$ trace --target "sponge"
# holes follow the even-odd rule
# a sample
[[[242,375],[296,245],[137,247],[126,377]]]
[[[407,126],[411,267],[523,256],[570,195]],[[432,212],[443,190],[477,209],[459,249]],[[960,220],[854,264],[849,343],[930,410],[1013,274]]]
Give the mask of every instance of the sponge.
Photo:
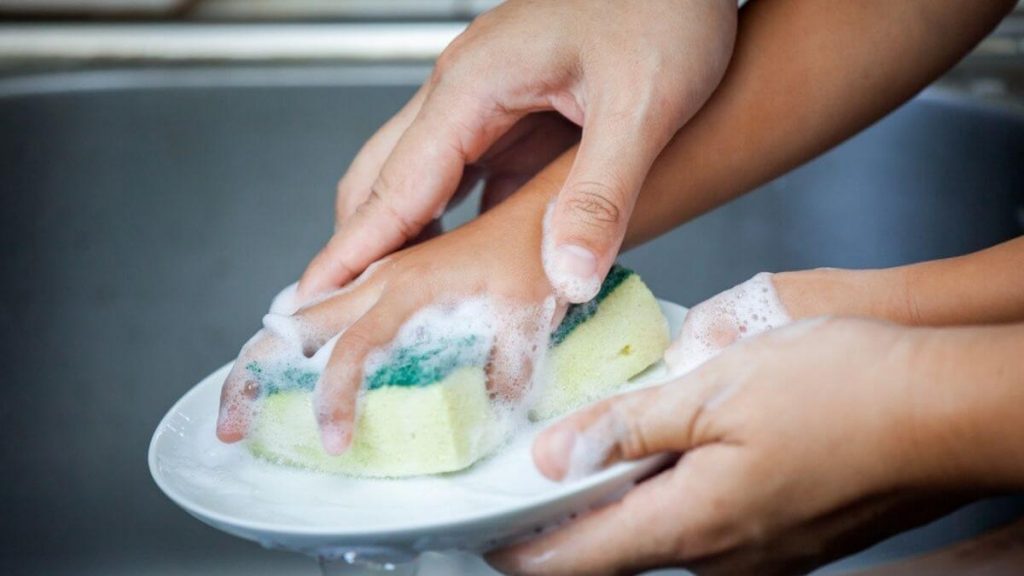
[[[491,402],[484,369],[490,350],[490,338],[464,336],[436,338],[429,346],[399,347],[366,376],[352,446],[342,456],[328,456],[321,447],[312,404],[312,391],[320,373],[300,365],[271,365],[252,363],[246,366],[266,395],[247,443],[251,453],[278,463],[355,476],[394,477],[450,472],[466,468],[495,449],[508,437],[513,426],[511,413]],[[570,307],[564,320],[552,334],[536,397],[531,399],[530,419],[548,419],[610,393],[618,386],[659,360],[669,342],[668,326],[652,293],[633,271],[615,265],[593,301]]]
[[[352,447],[340,457],[329,456],[322,450],[316,425],[310,390],[294,388],[269,394],[265,399],[254,430],[250,433],[249,448],[255,455],[285,464],[350,475],[394,477],[454,471],[468,466],[493,449],[504,438],[503,428],[491,422],[491,410],[483,368],[462,366],[437,382],[426,386],[384,386],[368,391],[362,398]]]
[[[616,265],[610,272],[597,296],[587,303],[570,307],[564,320],[553,334],[545,366],[545,384],[530,411],[532,420],[548,419],[610,394],[618,387],[659,360],[668,346],[670,337],[668,324],[655,297],[635,272]]]

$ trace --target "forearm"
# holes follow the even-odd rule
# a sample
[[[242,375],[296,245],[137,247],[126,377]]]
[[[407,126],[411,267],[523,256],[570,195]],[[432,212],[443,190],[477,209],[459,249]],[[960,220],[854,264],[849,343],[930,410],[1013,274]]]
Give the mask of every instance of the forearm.
[[[909,411],[905,428],[913,441],[906,445],[907,479],[914,486],[995,490],[1024,489],[1024,341],[1024,323],[1010,326],[922,330],[915,337],[921,341],[914,346],[910,395],[905,401]]]
[[[971,323],[1000,323],[1024,321],[1024,236],[988,249],[964,256],[928,262],[906,267],[905,275],[908,295],[908,323],[922,325],[949,325]]]
[[[752,3],[742,10],[733,59],[721,85],[700,112],[675,136],[653,165],[636,205],[623,247],[627,248],[645,242],[768,181],[805,162],[861,130],[902,103],[958,61],[995,26],[1015,1],[963,2],[959,0],[869,0],[857,2],[821,2],[817,0],[772,0]],[[559,190],[576,154],[572,148],[543,172],[546,185]]]
[[[780,298],[792,318],[797,319],[826,315],[873,317],[907,325],[938,326],[1002,323],[1024,321],[1024,236],[985,250],[962,256],[879,270],[855,270],[821,269],[779,273],[772,278]]]

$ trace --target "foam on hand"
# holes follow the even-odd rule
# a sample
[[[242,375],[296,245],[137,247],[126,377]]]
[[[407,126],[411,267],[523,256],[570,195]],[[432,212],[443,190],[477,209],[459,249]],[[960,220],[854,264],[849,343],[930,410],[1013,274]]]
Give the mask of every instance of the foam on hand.
[[[554,235],[551,227],[556,203],[552,199],[547,208],[543,219],[542,232],[542,245],[541,250],[542,264],[549,281],[557,292],[572,302],[579,303],[588,301],[595,297],[602,284],[601,278],[596,274],[596,260],[594,264],[595,271],[589,274],[579,275],[578,271],[566,269],[565,259],[559,251],[577,252],[576,257],[594,259],[593,255],[581,248],[572,245],[555,247],[554,242]]]
[[[300,307],[297,292],[298,282],[295,282],[282,289],[273,299],[270,306],[269,313],[279,315],[293,315]]]
[[[497,326],[492,306],[483,299],[472,299],[453,306],[427,307],[408,319],[390,345],[372,353],[364,365],[364,381],[352,445],[342,456],[328,456],[321,448],[314,413],[314,389],[338,338],[309,358],[297,358],[271,365],[255,364],[250,367],[265,393],[256,426],[250,432],[249,447],[255,454],[274,461],[329,472],[361,476],[402,476],[446,472],[464,468],[494,448],[504,437],[503,416],[491,406],[484,371]]]
[[[549,330],[557,307],[552,297],[539,306],[520,306],[483,297],[425,308],[406,320],[392,343],[371,353],[364,364],[364,377],[351,448],[340,456],[328,456],[321,447],[314,411],[313,391],[339,335],[313,353],[302,348],[309,339],[308,329],[294,317],[268,313],[260,341],[274,341],[274,354],[256,357],[244,350],[234,370],[246,369],[262,395],[254,425],[250,430],[248,446],[255,455],[284,464],[348,475],[394,477],[449,472],[465,468],[496,449],[529,420],[552,418],[611,392],[660,358],[668,343],[668,326],[654,297],[634,272],[615,266],[592,302],[570,306],[555,332]]]
[[[700,304],[689,311],[679,337],[674,341],[665,353],[665,362],[673,374],[681,374],[692,370],[717,355],[729,345],[790,323],[792,320],[780,300],[772,282],[772,273],[760,273],[748,280]]]

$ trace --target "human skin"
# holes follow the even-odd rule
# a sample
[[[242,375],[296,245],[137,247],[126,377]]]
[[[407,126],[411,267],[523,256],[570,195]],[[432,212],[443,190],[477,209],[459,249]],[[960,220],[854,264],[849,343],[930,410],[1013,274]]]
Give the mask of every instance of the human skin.
[[[547,187],[528,187],[479,218],[451,232],[397,252],[377,264],[350,287],[298,310],[291,316],[275,319],[293,327],[285,331],[302,339],[301,348],[311,354],[335,335],[342,332],[313,396],[324,449],[330,454],[340,454],[350,446],[365,363],[369,355],[390,343],[408,318],[426,307],[445,308],[473,298],[486,298],[496,313],[496,340],[488,368],[491,390],[511,400],[522,396],[529,381],[533,344],[544,344],[558,313],[553,292],[539,260],[543,214],[554,193]],[[264,329],[245,346],[223,386],[217,435],[224,442],[244,439],[261,392],[245,366],[283,347],[280,330]]]
[[[647,0],[638,3],[615,0],[510,0],[477,18],[441,55],[430,78],[403,109],[368,141],[338,185],[337,232],[300,279],[299,296],[305,298],[345,284],[371,263],[410,241],[456,197],[486,175],[486,202],[491,204],[521,185],[579,138],[575,125],[583,128],[581,145],[557,197],[550,228],[552,256],[544,266],[561,299],[576,302],[589,300],[616,257],[636,198],[651,163],[671,137],[705,103],[724,73],[733,46],[737,7],[736,0]]]
[[[826,150],[896,107],[957,61],[992,28],[1015,3],[1009,0],[969,3],[952,0],[909,0],[897,3],[881,0],[825,4],[814,0],[756,1],[743,10],[735,52],[725,77],[711,99],[661,153],[645,181],[626,235],[626,246],[639,244],[743,193]],[[505,202],[466,228],[474,232],[449,233],[450,238],[471,239],[464,247],[446,239],[444,248],[475,253],[477,265],[432,268],[436,282],[458,287],[464,273],[486,260],[479,257],[517,237],[502,232],[537,225],[549,201],[562,189],[577,153],[574,147],[554,161],[518,192],[531,200],[504,211]],[[327,373],[341,375],[331,389],[338,391],[338,403],[328,398],[329,413],[339,417],[322,419],[324,429],[349,429],[355,408],[353,387],[357,373],[337,365],[342,360],[358,360],[367,346],[357,346],[358,354],[333,359]],[[552,287],[531,274],[497,274],[484,284],[491,290],[534,294]],[[230,378],[222,393],[222,404],[244,406],[245,381]],[[400,302],[416,291],[386,299],[396,310],[382,326],[397,326],[416,311]],[[519,256],[539,264],[539,231],[534,243],[524,241]],[[436,261],[447,261],[450,256],[431,241],[418,253]],[[245,425],[219,427],[220,438],[232,442],[244,436]],[[496,223],[494,234],[480,232],[477,222]],[[347,444],[330,433],[332,452]],[[497,224],[505,217],[522,218],[517,222]],[[519,288],[502,283],[523,282]],[[381,338],[395,331],[383,329]]]
[[[564,477],[575,444],[606,446],[605,463],[669,452],[683,455],[674,466],[639,484],[621,500],[538,539],[492,554],[488,560],[504,573],[537,575],[630,574],[652,567],[684,566],[703,574],[788,574],[803,571],[868,544],[864,530],[878,537],[879,519],[891,528],[928,519],[963,501],[965,495],[1024,488],[1024,342],[1024,323],[997,327],[909,328],[866,320],[806,320],[737,344],[698,369],[664,385],[607,400],[548,428],[534,445],[534,460],[544,475],[556,480]]]
[[[943,326],[1024,322],[1024,299],[1019,288],[1024,284],[1024,236],[978,252],[944,259],[878,270],[846,270],[829,268],[759,275],[737,287],[725,291],[691,308],[676,339],[665,353],[665,361],[674,371],[686,371],[738,341],[796,320],[826,315],[876,318],[911,326]]]
[[[949,69],[989,33],[1015,4],[1010,0],[991,0],[969,3],[948,0],[866,1],[836,4],[802,0],[768,1],[750,2],[741,12],[734,55],[724,78],[707,104],[675,135],[652,166],[635,207],[623,245],[627,249],[654,238],[761,185],[828,150],[895,109]],[[576,151],[573,147],[552,163],[543,173],[553,187],[561,183],[568,174]]]
[[[967,255],[880,270],[852,270],[824,269],[774,274],[773,281],[782,302],[792,317],[798,319],[823,315],[868,316],[914,326],[946,326],[973,323],[1006,323],[1024,321],[1024,301],[1019,287],[1024,286],[1024,237],[1019,237],[993,247]]]

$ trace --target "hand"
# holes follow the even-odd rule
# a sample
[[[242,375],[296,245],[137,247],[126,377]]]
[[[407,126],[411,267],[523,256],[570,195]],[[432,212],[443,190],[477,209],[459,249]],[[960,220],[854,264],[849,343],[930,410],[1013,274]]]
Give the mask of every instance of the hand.
[[[497,209],[452,232],[394,254],[366,270],[359,279],[339,291],[298,310],[292,316],[270,314],[264,321],[266,328],[245,346],[223,386],[217,436],[230,443],[246,436],[252,412],[262,392],[245,367],[257,359],[272,359],[279,354],[314,354],[340,333],[313,396],[324,447],[329,454],[341,454],[351,443],[357,396],[363,384],[363,372],[371,353],[390,344],[416,313],[429,308],[441,315],[457,313],[458,305],[474,299],[482,304],[469,321],[482,323],[494,340],[487,368],[491,390],[503,398],[521,398],[530,381],[533,355],[544,350],[537,342],[545,341],[556,315],[554,295],[540,264],[541,218],[548,196],[525,189]]]
[[[906,324],[913,320],[910,310],[913,301],[907,283],[907,267],[879,270],[846,270],[827,268],[774,274],[762,273],[693,307],[688,313],[678,336],[665,353],[665,361],[674,374],[689,372],[737,342],[798,320],[822,316],[862,316]]]
[[[551,254],[544,266],[561,298],[577,303],[591,299],[615,258],[638,192],[652,163],[675,132],[702,106],[722,78],[731,54],[735,32],[737,5],[735,0],[665,0],[625,3],[612,0],[569,0],[554,2],[511,0],[478,18],[441,56],[430,79],[395,117],[368,141],[339,185],[338,232],[310,265],[300,282],[300,297],[307,298],[347,283],[374,261],[402,246],[442,212],[458,189],[466,190],[474,179],[493,169],[491,186],[508,190],[575,142],[576,133],[554,115],[534,119],[532,112],[553,111],[584,129],[580,151],[554,207],[550,231]]]
[[[934,393],[931,374],[924,383],[917,370],[920,332],[861,320],[814,320],[793,325],[734,346],[699,369],[666,385],[606,400],[549,428],[534,446],[534,460],[544,475],[556,480],[579,471],[578,464],[642,458],[660,452],[683,453],[675,466],[638,485],[625,498],[534,541],[507,549],[489,558],[500,569],[511,574],[620,574],[656,567],[684,565],[705,572],[748,570],[757,564],[761,573],[789,573],[809,568],[812,561],[846,552],[843,542],[864,546],[863,536],[849,540],[852,528],[872,523],[880,513],[888,520],[909,509],[901,491],[923,475],[914,419],[917,395]],[[929,510],[914,507],[915,513],[901,518],[920,522],[932,516]]]

